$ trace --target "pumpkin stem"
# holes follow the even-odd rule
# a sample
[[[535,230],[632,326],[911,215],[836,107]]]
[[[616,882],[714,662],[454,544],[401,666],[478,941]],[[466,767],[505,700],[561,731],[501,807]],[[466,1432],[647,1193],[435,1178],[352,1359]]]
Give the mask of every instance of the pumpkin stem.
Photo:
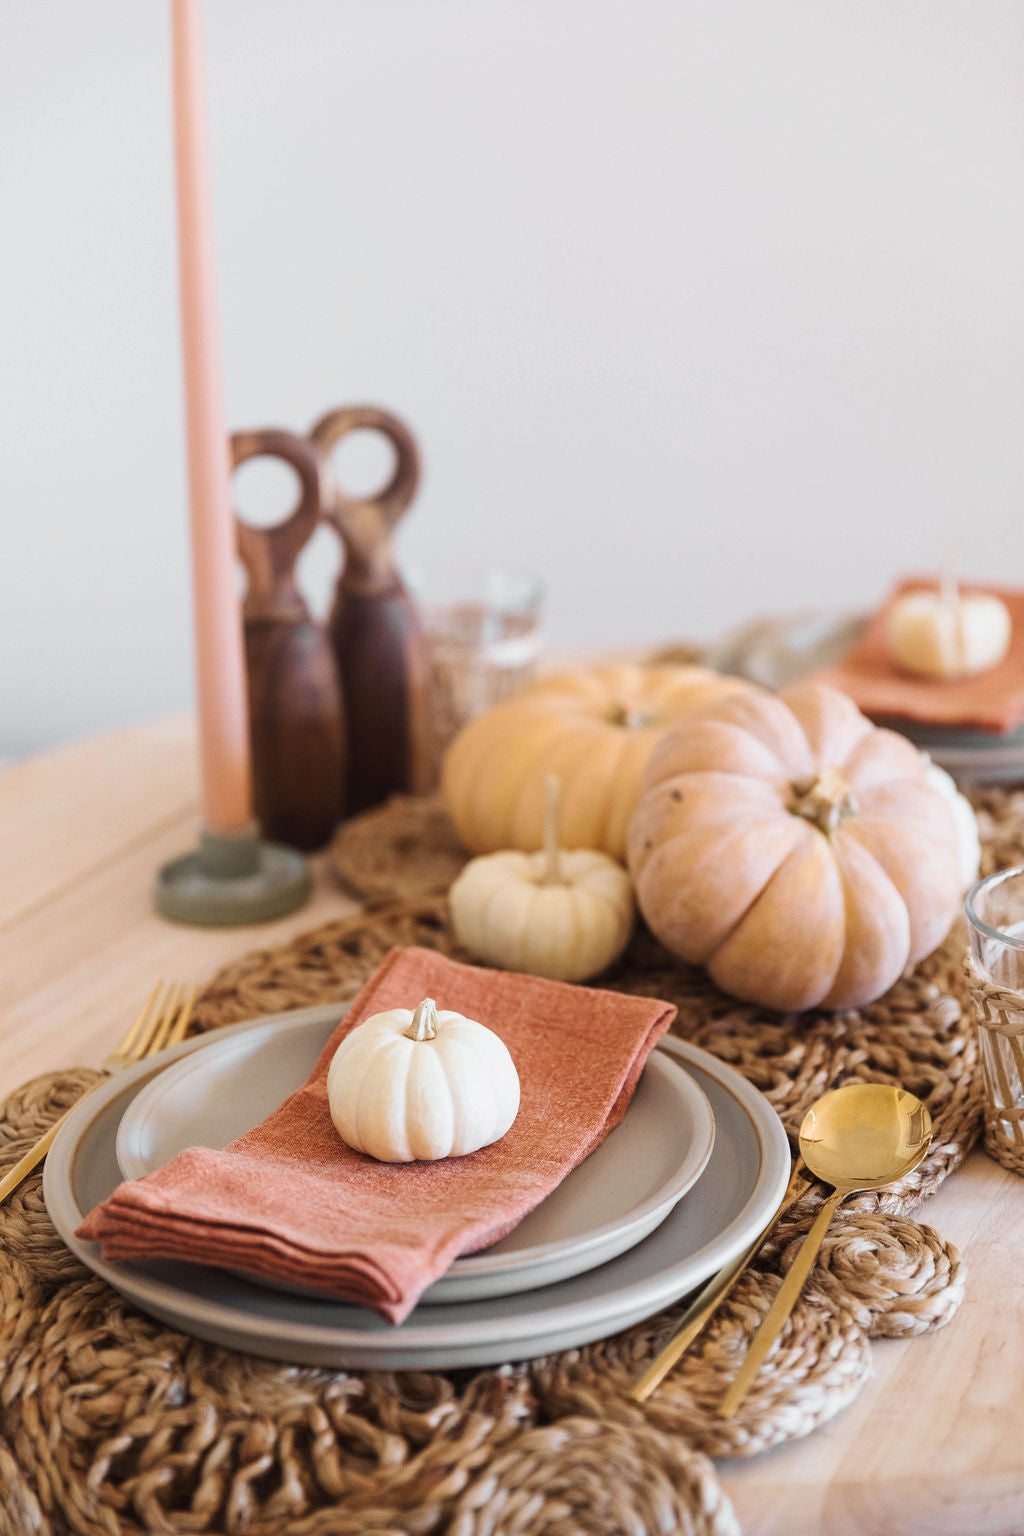
[[[652,713],[624,704],[616,704],[612,709],[608,717],[611,724],[630,730],[641,729],[656,723],[656,716]]]
[[[848,783],[834,767],[826,767],[816,778],[793,782],[791,786],[792,796],[787,805],[788,811],[809,821],[826,835],[837,828],[841,822],[857,812],[858,806]]]
[[[545,859],[545,867],[542,883],[546,885],[563,884],[562,878],[559,843],[560,835],[561,788],[558,776],[549,773],[545,778],[545,798],[543,832],[543,848]]]
[[[409,1026],[403,1033],[404,1037],[420,1042],[433,1040],[439,1032],[439,1025],[435,1001],[427,996],[416,1008]]]

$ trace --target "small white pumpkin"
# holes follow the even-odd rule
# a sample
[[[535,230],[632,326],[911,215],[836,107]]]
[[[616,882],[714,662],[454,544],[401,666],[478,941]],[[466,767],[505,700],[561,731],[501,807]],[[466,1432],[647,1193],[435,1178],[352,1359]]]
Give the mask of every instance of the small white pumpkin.
[[[511,850],[478,857],[467,864],[450,888],[449,897],[454,929],[461,944],[474,956],[496,966],[569,982],[580,982],[601,973],[623,953],[632,932],[635,910],[629,874],[610,856],[594,850],[561,851],[558,836],[559,788],[557,779],[550,775],[546,784],[544,851],[532,854]]]
[[[950,805],[956,829],[957,845],[962,887],[965,891],[975,883],[979,875],[981,855],[980,838],[974,809],[964,795],[959,791],[953,778],[948,772],[932,761],[927,753],[922,753],[926,764],[925,775],[926,781],[941,793]]]
[[[895,599],[887,615],[885,643],[888,655],[895,664],[912,673],[939,679],[955,679],[974,676],[994,668],[1005,658],[1012,638],[1012,618],[1006,606],[996,594],[981,592],[962,593],[952,572],[945,572],[936,588],[909,592]]]
[[[433,999],[425,998],[415,1010],[395,1009],[370,1016],[341,1042],[329,1066],[327,1092],[331,1117],[341,1137],[352,1148],[384,1162],[429,1161],[468,1154],[503,1137],[515,1121],[520,1101],[520,1081],[506,1044],[489,1028],[452,1011],[438,1010]]]

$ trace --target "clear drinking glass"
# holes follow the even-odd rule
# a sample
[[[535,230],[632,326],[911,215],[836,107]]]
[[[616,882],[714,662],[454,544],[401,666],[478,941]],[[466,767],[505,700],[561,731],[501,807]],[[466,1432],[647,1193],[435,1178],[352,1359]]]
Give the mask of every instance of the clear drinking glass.
[[[542,616],[543,586],[539,577],[527,570],[509,566],[461,566],[454,564],[431,570],[412,570],[409,580],[427,640],[431,674],[434,777],[439,775],[441,758],[450,740],[465,723],[515,692],[534,676],[543,645]]]
[[[987,1100],[985,1137],[988,1150],[1003,1164],[1024,1175],[1024,865],[991,875],[977,883],[966,898],[965,908],[969,924],[973,991],[977,1012]]]

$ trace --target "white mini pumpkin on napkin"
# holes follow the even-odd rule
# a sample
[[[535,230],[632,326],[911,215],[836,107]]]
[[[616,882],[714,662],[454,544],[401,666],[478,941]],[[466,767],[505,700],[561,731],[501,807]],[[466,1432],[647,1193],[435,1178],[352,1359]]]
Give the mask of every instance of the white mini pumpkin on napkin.
[[[385,1162],[431,1161],[471,1153],[500,1139],[511,1127],[519,1110],[520,1084],[514,1062],[504,1042],[484,1025],[452,1011],[438,1010],[433,999],[425,998],[415,1010],[395,1009],[373,1015],[347,1035],[337,1049],[328,1071],[327,1094],[332,1121],[344,1141],[354,1149]]]

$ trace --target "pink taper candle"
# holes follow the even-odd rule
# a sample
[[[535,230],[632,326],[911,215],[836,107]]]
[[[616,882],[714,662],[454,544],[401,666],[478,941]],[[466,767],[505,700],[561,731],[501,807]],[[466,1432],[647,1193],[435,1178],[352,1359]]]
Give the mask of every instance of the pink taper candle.
[[[252,791],[242,623],[237,583],[234,524],[231,507],[229,446],[225,413],[217,303],[202,41],[201,0],[172,0],[173,99],[183,351],[189,478],[192,566],[203,813],[206,830],[221,834],[239,832],[252,821]]]

